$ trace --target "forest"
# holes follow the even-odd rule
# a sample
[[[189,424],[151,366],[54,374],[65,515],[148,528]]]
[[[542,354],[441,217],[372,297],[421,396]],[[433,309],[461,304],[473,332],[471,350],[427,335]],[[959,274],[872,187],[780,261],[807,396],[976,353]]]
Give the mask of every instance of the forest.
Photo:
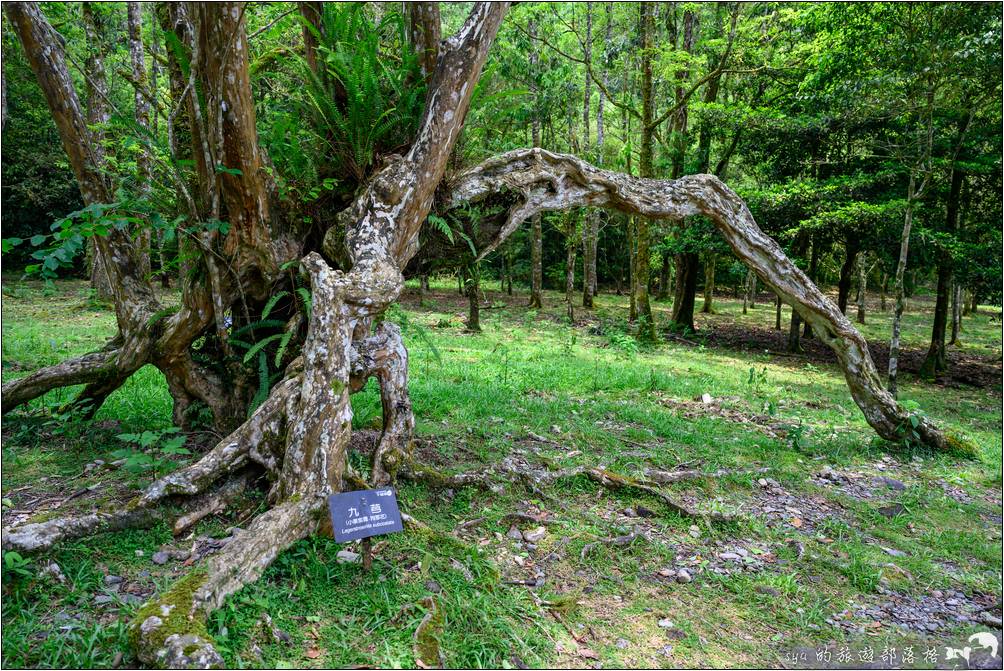
[[[1000,668],[1002,635],[1002,277],[1002,12],[1000,3],[548,2],[7,2],[2,5],[2,294],[2,666],[7,668]]]

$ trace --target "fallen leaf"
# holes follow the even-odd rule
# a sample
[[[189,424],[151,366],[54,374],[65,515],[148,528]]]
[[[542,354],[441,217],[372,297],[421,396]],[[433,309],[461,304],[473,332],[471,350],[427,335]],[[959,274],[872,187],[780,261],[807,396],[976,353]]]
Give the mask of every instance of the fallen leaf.
[[[801,528],[803,525],[803,520],[800,518],[796,517],[791,520],[790,524],[796,528]]]
[[[322,654],[318,648],[313,647],[306,650],[305,656],[310,659],[317,659]]]
[[[586,659],[591,659],[598,660],[599,656],[596,652],[588,648],[580,647],[578,651],[579,656]]]

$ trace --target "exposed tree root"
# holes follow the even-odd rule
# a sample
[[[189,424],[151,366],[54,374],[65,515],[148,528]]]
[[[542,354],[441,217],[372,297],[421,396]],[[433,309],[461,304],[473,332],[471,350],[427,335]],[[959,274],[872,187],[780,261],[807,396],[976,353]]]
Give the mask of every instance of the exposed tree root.
[[[501,461],[481,471],[452,474],[445,474],[431,467],[418,463],[411,458],[399,454],[398,476],[440,489],[473,486],[489,488],[496,484],[499,478],[526,485],[534,491],[557,480],[583,476],[609,489],[620,489],[642,493],[656,498],[682,517],[704,519],[714,522],[731,521],[734,517],[716,512],[704,512],[693,510],[677,502],[667,493],[659,489],[654,482],[650,482],[615,473],[598,467],[580,466],[556,470],[546,468],[534,468],[526,461],[513,456],[507,456]],[[710,477],[716,477],[730,472],[706,474]]]
[[[115,363],[119,350],[110,349],[88,354],[40,369],[24,377],[5,383],[0,388],[0,401],[5,413],[14,408],[42,395],[50,390],[67,386],[96,383],[107,378],[115,373]]]
[[[172,531],[173,535],[179,536],[203,519],[209,516],[224,511],[230,503],[241,495],[253,482],[259,474],[256,469],[247,468],[225,481],[218,489],[207,492],[197,497],[190,504],[191,511],[184,514],[175,520]]]
[[[247,530],[238,532],[222,551],[212,557],[204,569],[192,573],[176,583],[166,592],[143,605],[130,625],[131,642],[141,662],[163,668],[222,668],[224,663],[204,625],[209,614],[221,605],[224,599],[248,583],[257,580],[280,552],[299,540],[315,532],[324,510],[325,497],[313,496],[279,505],[260,515]]]
[[[602,539],[584,545],[580,553],[580,559],[584,559],[592,550],[601,545],[627,546],[634,542],[638,538],[643,538],[644,534],[639,533],[633,530],[630,534]]]
[[[495,249],[526,220],[545,211],[561,211],[577,207],[595,207],[612,209],[647,218],[682,220],[689,216],[704,215],[712,221],[740,259],[782,300],[789,303],[835,353],[852,396],[873,429],[886,440],[901,440],[912,431],[929,448],[973,455],[976,447],[957,438],[946,435],[927,418],[908,412],[885,390],[863,337],[841,312],[784,253],[775,241],[760,230],[742,199],[715,176],[706,174],[691,175],[675,180],[644,179],[600,169],[576,157],[533,148],[512,151],[489,159],[459,176],[453,183],[449,201],[452,206],[477,201],[504,190],[519,196],[496,238],[479,252],[479,260]]]

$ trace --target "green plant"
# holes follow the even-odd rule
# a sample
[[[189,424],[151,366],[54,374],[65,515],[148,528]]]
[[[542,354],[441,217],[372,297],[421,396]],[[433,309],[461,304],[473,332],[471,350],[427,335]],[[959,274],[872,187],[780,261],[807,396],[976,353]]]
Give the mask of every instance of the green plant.
[[[8,551],[3,553],[4,582],[12,581],[18,578],[29,578],[33,576],[33,572],[29,569],[30,561],[15,551]]]
[[[115,437],[131,446],[111,452],[113,457],[125,460],[123,468],[134,473],[153,472],[156,477],[172,461],[171,457],[189,455],[190,451],[183,447],[186,441],[185,435],[177,435],[182,430],[174,426],[160,431],[144,431],[140,433],[127,433],[119,434]]]

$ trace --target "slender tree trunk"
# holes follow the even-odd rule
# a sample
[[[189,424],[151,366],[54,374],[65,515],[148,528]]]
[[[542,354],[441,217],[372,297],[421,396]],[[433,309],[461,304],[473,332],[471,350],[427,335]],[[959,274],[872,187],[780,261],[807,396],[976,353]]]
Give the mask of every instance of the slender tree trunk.
[[[652,55],[655,37],[654,30],[654,3],[643,2],[639,4],[640,21],[642,93],[641,142],[639,160],[639,170],[642,177],[649,178],[654,177],[653,156],[654,132],[654,101]],[[656,328],[650,303],[648,290],[650,270],[650,239],[649,222],[646,217],[638,217],[635,222],[636,251],[634,268],[635,286],[635,301],[639,326],[638,333],[641,340],[653,342],[656,340]]]
[[[629,217],[627,223],[628,261],[628,278],[629,294],[630,298],[629,303],[629,322],[633,323],[637,321],[638,316],[636,282],[637,284],[636,267],[636,258],[637,254],[636,243],[636,222],[634,217]]]
[[[658,283],[658,291],[656,299],[661,301],[668,299],[669,295],[670,261],[670,256],[668,252],[664,251],[660,254],[661,262]]]
[[[543,283],[542,260],[542,229],[540,215],[536,215],[532,221],[531,238],[531,286],[529,308],[542,309],[542,287]],[[533,106],[531,124],[532,143],[534,147],[540,147],[540,127],[538,89],[536,81],[538,65],[538,53],[535,49],[529,56],[532,82],[531,91]],[[529,24],[529,32],[532,38],[536,38],[536,23],[531,20]]]
[[[962,287],[960,283],[954,282],[952,288],[952,311],[951,340],[948,345],[955,345],[959,344],[959,336],[962,329],[961,315],[962,295]]]
[[[866,299],[868,270],[867,266],[868,252],[866,251],[860,254],[857,261],[858,271],[857,317],[857,323],[866,324]]]
[[[704,299],[701,312],[707,314],[714,314],[713,304],[715,285],[716,255],[712,253],[707,253],[704,268],[705,279],[704,280]]]
[[[567,311],[567,315],[570,323],[574,323],[574,302],[575,290],[574,286],[576,255],[576,224],[574,214],[570,212],[566,214],[566,257],[565,280],[565,295]],[[583,224],[588,226],[588,214],[587,221]],[[584,279],[584,284],[588,283]]]
[[[781,331],[782,325],[781,327],[782,318],[782,302],[780,296],[775,294],[775,330]]]
[[[466,326],[466,330],[473,333],[480,333],[482,329],[480,325],[480,285],[479,280],[480,270],[472,266],[465,266],[462,270],[464,281],[466,295],[468,299],[469,309],[469,314]]]
[[[102,170],[105,162],[105,129],[111,117],[111,111],[109,105],[109,89],[104,62],[108,51],[108,30],[106,17],[102,15],[105,10],[90,2],[81,2],[84,29],[88,46],[88,56],[85,62],[85,79],[87,94],[87,122],[93,133],[91,149],[94,155],[94,163]],[[112,283],[107,266],[108,261],[102,254],[96,240],[92,238],[88,246],[91,287],[97,297],[107,300],[113,298]]]
[[[129,2],[127,8],[128,37],[134,90],[134,120],[139,128],[150,130],[150,112],[151,108],[148,96],[152,95],[146,73],[145,60],[142,36],[142,4],[138,2]],[[141,148],[137,157],[137,169],[138,195],[142,198],[148,198],[151,189],[150,176],[150,157],[145,148],[145,140],[140,142]],[[151,275],[151,229],[144,225],[139,229],[136,242],[138,246],[142,265],[141,272],[145,275]]]
[[[887,302],[888,280],[888,275],[883,269],[880,279],[880,311],[884,313],[887,311]]]
[[[904,282],[915,203],[916,179],[915,174],[911,173],[908,189],[906,207],[902,232],[900,250],[894,282],[894,288],[896,300],[889,351],[888,374],[888,381],[887,388],[893,398],[897,398],[898,364],[902,316],[906,306],[906,299]]]
[[[819,236],[811,238],[811,249],[809,267],[808,273],[810,280],[814,283],[818,282],[818,277],[819,243]],[[813,337],[811,324],[805,320],[802,337],[809,340]]]

